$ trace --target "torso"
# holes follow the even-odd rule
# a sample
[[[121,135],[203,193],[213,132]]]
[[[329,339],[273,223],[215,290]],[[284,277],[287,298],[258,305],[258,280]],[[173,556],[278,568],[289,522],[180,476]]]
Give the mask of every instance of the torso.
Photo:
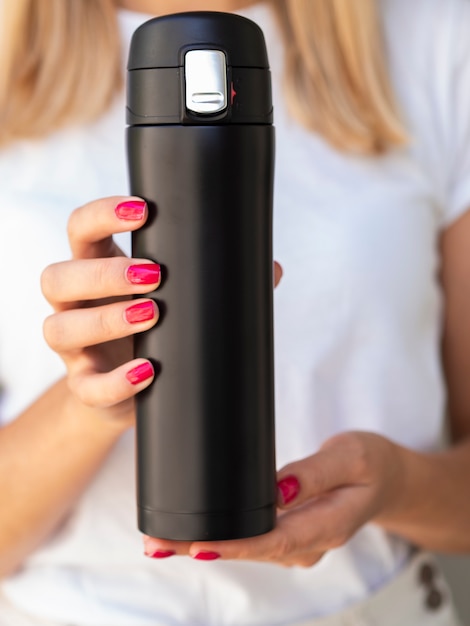
[[[441,296],[436,277],[439,260],[436,244],[445,218],[440,188],[439,151],[432,148],[432,111],[421,109],[416,101],[432,102],[434,88],[421,76],[431,50],[432,36],[427,30],[423,53],[409,44],[392,52],[392,74],[414,138],[409,147],[377,160],[338,154],[319,138],[306,132],[286,115],[281,89],[282,60],[277,30],[267,8],[258,6],[245,12],[265,29],[273,69],[277,150],[274,237],[275,258],[283,265],[284,276],[275,296],[276,414],[278,466],[311,454],[332,434],[347,429],[374,430],[415,449],[438,448],[443,420],[444,391],[439,355]],[[133,435],[125,435],[56,538],[32,556],[23,572],[3,584],[4,591],[12,601],[34,613],[61,620],[73,615],[79,625],[111,623],[115,626],[156,626],[160,623],[270,626],[334,612],[365,596],[394,576],[408,557],[408,544],[371,525],[362,529],[346,547],[330,552],[314,569],[296,570],[251,563],[214,562],[208,566],[179,557],[160,564],[143,557],[135,520],[133,461]],[[68,256],[64,225],[71,208],[94,197],[127,192],[123,134],[123,98],[100,122],[84,131],[68,131],[34,147],[17,147],[0,159],[2,223],[0,250],[2,267],[15,259],[28,285],[12,280],[5,285],[10,297],[0,317],[0,375],[7,391],[3,404],[4,420],[12,417],[63,370],[59,361],[40,340],[40,325],[48,310],[38,290],[41,267]],[[38,321],[18,320],[13,302],[26,291]],[[397,41],[399,9],[390,1],[386,20],[392,40]],[[123,11],[121,18],[126,46],[130,33],[144,18]],[[20,382],[14,375],[15,358],[29,353],[29,366]],[[420,0],[411,18],[414,23],[433,12]],[[431,6],[443,12],[436,20],[449,19],[442,0],[434,0]],[[19,337],[10,319],[26,328]],[[405,98],[413,87],[414,102]]]

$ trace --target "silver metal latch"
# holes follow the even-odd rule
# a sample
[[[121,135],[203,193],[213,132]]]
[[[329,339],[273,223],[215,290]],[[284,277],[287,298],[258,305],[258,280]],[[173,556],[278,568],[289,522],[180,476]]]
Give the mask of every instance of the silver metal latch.
[[[213,114],[223,111],[228,105],[227,91],[227,71],[225,54],[218,50],[193,50],[186,53],[185,58],[186,104],[187,110],[200,114]]]

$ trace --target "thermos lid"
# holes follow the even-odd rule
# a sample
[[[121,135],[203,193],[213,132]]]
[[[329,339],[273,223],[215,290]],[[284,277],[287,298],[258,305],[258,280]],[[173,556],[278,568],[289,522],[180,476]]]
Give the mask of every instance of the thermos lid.
[[[191,12],[164,16],[150,20],[138,28],[132,39],[129,57],[128,70],[161,68],[182,67],[184,63],[184,56],[189,47],[209,47],[213,49],[223,49],[227,56],[228,65],[238,67],[252,67],[269,69],[269,65],[262,31],[253,21],[237,15],[215,12]]]
[[[169,15],[152,19],[138,28],[132,37],[128,66],[127,97],[127,120],[129,125],[157,125],[180,124],[188,125],[221,124],[271,124],[273,119],[270,72],[265,42],[262,30],[251,20],[233,14],[213,12],[191,12]]]

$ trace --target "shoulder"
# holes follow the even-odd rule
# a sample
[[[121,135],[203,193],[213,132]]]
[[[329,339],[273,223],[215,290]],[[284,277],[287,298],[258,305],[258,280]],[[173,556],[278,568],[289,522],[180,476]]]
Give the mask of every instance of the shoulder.
[[[411,140],[410,149],[427,179],[431,181],[441,210],[443,226],[448,225],[465,211],[470,204],[470,182],[467,177],[470,164],[470,0],[377,0],[381,9],[390,74],[397,101]]]
[[[401,22],[400,26],[403,31],[407,31],[415,25],[417,20],[423,25],[430,26],[435,25],[440,31],[447,22],[451,22],[465,15],[469,16],[470,0],[414,0],[411,2],[408,0],[376,0],[382,13],[386,20],[397,20]]]
[[[470,48],[470,0],[378,0],[379,6],[382,16],[389,53],[393,57],[399,57],[406,58],[411,68],[425,64],[430,70],[430,62],[440,60],[440,65],[449,64],[461,57],[465,50]]]

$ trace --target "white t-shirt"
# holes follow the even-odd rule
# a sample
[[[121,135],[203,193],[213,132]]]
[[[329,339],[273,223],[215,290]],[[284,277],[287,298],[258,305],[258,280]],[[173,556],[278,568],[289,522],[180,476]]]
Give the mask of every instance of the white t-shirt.
[[[338,153],[287,116],[281,93],[282,54],[279,35],[268,8],[258,5],[244,12],[265,30],[273,72],[277,152],[274,233],[275,258],[281,262],[285,274],[275,294],[276,399],[278,466],[311,455],[332,434],[349,429],[373,430],[414,449],[431,450],[440,445],[445,397],[439,354],[441,295],[436,275],[439,267],[437,239],[441,230],[470,207],[470,4],[463,0],[382,0],[393,84],[411,137],[410,145],[380,158],[362,158]],[[181,556],[159,562],[144,557],[135,517],[133,432],[123,437],[96,478],[52,540],[31,555],[20,572],[2,583],[2,590],[13,603],[33,614],[80,626],[257,625],[272,626],[331,613],[362,599],[393,577],[407,557],[408,544],[373,525],[366,525],[346,546],[331,551],[316,567],[287,569],[267,564],[218,561],[204,564]],[[71,209],[94,198],[128,192],[124,143],[124,97],[102,119],[89,127],[64,131],[38,143],[20,143],[0,154],[0,254],[3,294],[0,310],[0,378],[3,390],[1,416],[6,423],[63,373],[63,365],[42,341],[42,319],[50,312],[39,291],[39,276],[44,265],[70,256],[64,230]],[[120,16],[125,50],[132,32],[146,17],[123,11]]]

